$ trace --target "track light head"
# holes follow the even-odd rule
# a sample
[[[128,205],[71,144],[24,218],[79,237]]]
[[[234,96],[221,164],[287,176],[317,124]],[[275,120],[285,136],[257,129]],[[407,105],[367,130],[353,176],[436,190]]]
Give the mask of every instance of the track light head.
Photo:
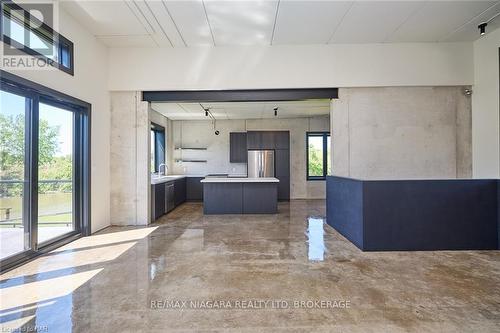
[[[209,114],[209,108],[205,108],[204,111],[205,109],[205,116],[207,116],[208,118]]]
[[[276,117],[278,114],[278,107],[274,107],[273,111],[274,109],[274,116]]]
[[[485,34],[486,32],[487,23],[485,22],[478,25],[478,27],[479,31],[481,36]]]

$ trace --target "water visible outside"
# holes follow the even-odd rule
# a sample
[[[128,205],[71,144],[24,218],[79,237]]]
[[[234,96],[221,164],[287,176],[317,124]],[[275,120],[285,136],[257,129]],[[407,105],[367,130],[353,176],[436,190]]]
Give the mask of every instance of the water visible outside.
[[[72,193],[47,193],[43,194],[39,194],[39,214],[38,225],[39,243],[69,232],[73,230],[72,221]],[[0,198],[0,230],[0,258],[4,258],[24,250],[24,232],[22,216],[22,197],[14,197]],[[10,208],[10,216],[6,216],[6,208]]]
[[[71,111],[39,102],[37,135],[38,143],[37,159],[38,163],[38,180],[37,184],[30,183],[26,176],[26,172],[29,165],[26,158],[27,153],[26,148],[32,137],[33,132],[30,128],[26,128],[26,119],[30,116],[30,112],[26,107],[29,98],[4,91],[0,91],[0,225],[0,260],[24,251],[30,242],[32,229],[26,227],[35,220],[23,215],[23,211],[32,209],[31,204],[23,201],[23,196],[29,186],[35,186],[38,190],[38,224],[36,232],[38,236],[35,241],[38,245],[74,230],[73,223],[73,140],[74,116]]]

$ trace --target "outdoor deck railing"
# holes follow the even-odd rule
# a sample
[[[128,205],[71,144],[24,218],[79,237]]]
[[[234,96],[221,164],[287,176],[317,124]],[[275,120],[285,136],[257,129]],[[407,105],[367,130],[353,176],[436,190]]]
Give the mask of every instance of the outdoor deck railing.
[[[11,207],[4,207],[0,206],[0,210],[4,210],[6,211],[0,219],[0,226],[4,226],[21,227],[23,226],[23,217],[10,218],[10,213]],[[39,180],[38,183],[43,184],[51,184],[72,183],[72,179],[49,179],[47,180]],[[46,222],[39,222],[38,225],[64,225],[68,226],[72,224],[72,221],[58,221],[50,222],[44,221]],[[18,180],[0,180],[0,185],[5,184],[24,184],[26,181]],[[72,213],[71,211],[65,211],[63,212],[59,212],[39,215],[39,217],[50,216],[55,216],[67,214]],[[4,197],[0,196],[0,199],[10,197]]]

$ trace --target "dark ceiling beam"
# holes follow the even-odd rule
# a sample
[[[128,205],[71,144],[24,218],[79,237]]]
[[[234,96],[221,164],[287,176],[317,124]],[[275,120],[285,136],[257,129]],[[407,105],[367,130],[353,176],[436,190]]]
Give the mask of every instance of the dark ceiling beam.
[[[142,96],[143,101],[154,102],[246,102],[269,101],[291,101],[315,99],[334,99],[338,98],[338,88],[312,88],[308,89],[269,89],[247,90],[210,90],[188,91],[143,91]]]

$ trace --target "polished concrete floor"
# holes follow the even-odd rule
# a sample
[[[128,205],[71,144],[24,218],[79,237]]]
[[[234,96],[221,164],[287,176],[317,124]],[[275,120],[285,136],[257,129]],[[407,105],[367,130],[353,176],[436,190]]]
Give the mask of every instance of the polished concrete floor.
[[[0,287],[0,320],[2,333],[17,328],[26,330],[35,328],[40,332],[188,332],[496,332],[500,332],[500,252],[494,251],[363,253],[328,226],[321,227],[325,210],[324,201],[294,201],[279,205],[279,215],[259,216],[203,216],[201,204],[184,204],[155,224],[145,228],[109,228],[96,235],[81,239],[1,276]]]

